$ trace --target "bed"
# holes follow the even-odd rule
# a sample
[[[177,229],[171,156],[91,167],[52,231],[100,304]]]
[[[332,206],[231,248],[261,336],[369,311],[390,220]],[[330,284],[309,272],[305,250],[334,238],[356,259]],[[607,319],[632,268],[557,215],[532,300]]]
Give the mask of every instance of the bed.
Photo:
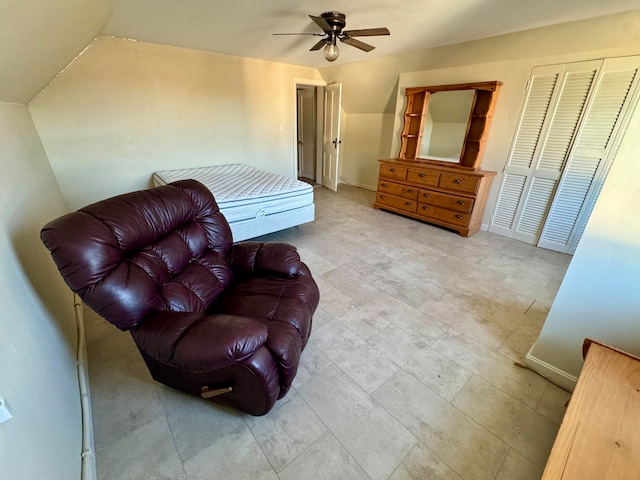
[[[195,179],[204,184],[213,194],[232,231],[234,241],[245,240],[313,221],[315,216],[313,188],[310,184],[298,180],[264,171],[246,164],[231,164],[226,165],[196,168],[158,171],[153,174],[153,182],[155,186],[164,185],[181,179]]]

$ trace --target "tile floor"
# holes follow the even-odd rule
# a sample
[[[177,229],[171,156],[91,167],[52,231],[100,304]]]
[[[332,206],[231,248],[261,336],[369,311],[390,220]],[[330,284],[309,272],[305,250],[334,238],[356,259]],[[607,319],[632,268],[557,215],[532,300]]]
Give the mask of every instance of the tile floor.
[[[264,237],[296,245],[320,286],[321,300],[293,388],[267,416],[255,418],[173,390],[152,381],[129,335],[116,329],[89,311],[86,315],[90,378],[98,475],[99,480],[160,479],[202,480],[219,479],[375,479],[520,480],[539,479],[562,417],[568,394],[530,371],[514,366],[512,361],[523,356],[535,340],[571,258],[482,231],[468,238],[406,218],[372,209],[374,193],[342,184],[338,193],[316,188],[316,222]]]

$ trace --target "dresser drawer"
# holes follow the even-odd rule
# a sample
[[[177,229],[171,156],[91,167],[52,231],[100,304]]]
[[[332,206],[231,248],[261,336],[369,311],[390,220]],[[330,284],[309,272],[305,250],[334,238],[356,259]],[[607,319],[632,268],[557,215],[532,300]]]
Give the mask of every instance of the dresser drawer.
[[[378,180],[378,187],[377,191],[403,197],[406,198],[416,200],[418,196],[419,190],[417,187],[412,187],[399,184],[383,180]]]
[[[476,193],[481,179],[478,177],[461,174],[442,173],[438,185],[443,188],[471,193]]]
[[[387,164],[380,164],[380,177],[398,180],[405,180],[407,175],[407,168],[402,166]]]
[[[418,198],[419,202],[426,203],[430,205],[437,206],[465,213],[471,213],[473,206],[474,200],[470,198],[428,190],[420,189]]]
[[[385,193],[378,192],[376,196],[376,200],[378,204],[387,205],[394,208],[408,212],[412,213],[416,212],[417,205],[417,201],[408,199]]]
[[[440,175],[441,174],[435,171],[414,168],[410,167],[407,170],[407,181],[418,184],[424,185],[437,186]]]
[[[449,223],[465,227],[469,224],[470,215],[466,213],[458,212],[423,203],[419,203],[417,211],[419,215],[436,219]]]

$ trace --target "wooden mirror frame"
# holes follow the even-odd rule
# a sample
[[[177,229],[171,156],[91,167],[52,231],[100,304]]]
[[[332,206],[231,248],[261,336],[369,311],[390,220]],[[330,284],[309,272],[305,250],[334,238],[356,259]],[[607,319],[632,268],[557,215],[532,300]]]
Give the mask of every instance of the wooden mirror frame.
[[[447,166],[457,166],[475,170],[479,169],[485,144],[498,94],[502,82],[498,81],[406,88],[405,95],[407,97],[399,158],[405,160],[419,160]],[[459,163],[418,158],[421,144],[425,119],[427,111],[429,98],[432,93],[457,90],[475,90]]]

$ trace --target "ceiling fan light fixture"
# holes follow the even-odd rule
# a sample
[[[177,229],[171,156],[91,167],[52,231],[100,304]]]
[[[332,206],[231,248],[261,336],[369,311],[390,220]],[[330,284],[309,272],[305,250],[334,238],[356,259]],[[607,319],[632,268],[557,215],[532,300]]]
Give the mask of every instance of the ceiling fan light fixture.
[[[329,43],[325,46],[323,51],[325,59],[330,62],[334,61],[338,58],[339,54],[339,49],[337,45],[334,40],[333,42]]]

